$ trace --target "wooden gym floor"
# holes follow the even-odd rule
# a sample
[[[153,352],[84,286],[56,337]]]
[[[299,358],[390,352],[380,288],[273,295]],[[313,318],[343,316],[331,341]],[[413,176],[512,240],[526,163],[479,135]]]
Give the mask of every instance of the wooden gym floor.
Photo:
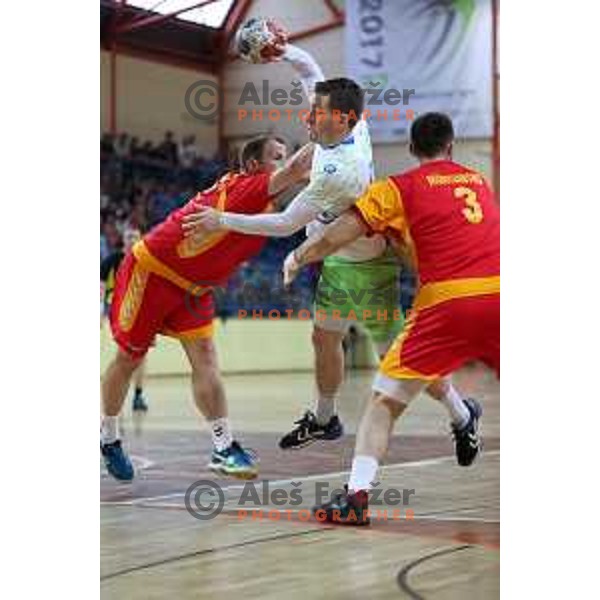
[[[225,377],[232,423],[239,440],[259,453],[261,471],[256,488],[261,493],[263,480],[270,480],[270,489],[302,489],[302,502],[298,506],[269,504],[261,507],[263,518],[241,518],[239,500],[245,482],[212,476],[206,467],[211,439],[205,424],[195,415],[187,378],[150,379],[146,387],[151,411],[143,418],[133,417],[129,407],[123,419],[126,442],[138,471],[133,484],[118,484],[101,470],[101,590],[103,599],[281,598],[338,598],[488,599],[499,598],[499,386],[492,374],[479,367],[468,367],[454,377],[461,390],[480,399],[484,408],[482,425],[484,452],[470,469],[456,466],[453,445],[444,409],[426,395],[414,401],[397,426],[381,478],[381,488],[415,489],[405,505],[387,507],[388,520],[380,519],[367,528],[334,527],[306,519],[306,510],[314,504],[317,482],[330,483],[329,492],[345,483],[351,462],[355,428],[370,387],[372,372],[348,373],[339,408],[348,435],[338,442],[319,442],[302,450],[283,452],[277,448],[277,440],[302,413],[314,393],[311,373]],[[186,488],[200,479],[215,480],[226,495],[223,511],[212,520],[198,520],[186,511],[184,499]],[[406,509],[415,511],[409,520]]]

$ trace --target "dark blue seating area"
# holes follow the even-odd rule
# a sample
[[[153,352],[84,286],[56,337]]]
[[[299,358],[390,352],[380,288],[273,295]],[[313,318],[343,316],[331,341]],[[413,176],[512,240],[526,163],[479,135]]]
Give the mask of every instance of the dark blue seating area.
[[[267,318],[269,311],[279,311],[280,318],[288,318],[284,311],[292,309],[295,316],[302,309],[312,310],[313,290],[318,271],[314,266],[304,269],[298,278],[288,290],[283,287],[281,268],[286,255],[306,238],[302,232],[288,238],[274,238],[269,240],[259,255],[241,267],[230,279],[227,286],[214,291],[218,315],[225,318],[238,316],[240,310],[245,310],[250,317],[253,311],[262,311],[262,319]],[[277,318],[276,312],[272,315]]]

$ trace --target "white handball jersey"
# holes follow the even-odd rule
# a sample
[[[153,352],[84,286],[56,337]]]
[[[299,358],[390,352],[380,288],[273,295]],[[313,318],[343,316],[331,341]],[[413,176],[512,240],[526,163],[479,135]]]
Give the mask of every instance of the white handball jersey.
[[[305,199],[320,211],[318,218],[307,226],[307,235],[312,236],[352,206],[365,191],[374,178],[371,140],[367,124],[361,119],[346,138],[338,144],[330,147],[317,145],[314,152],[309,186],[304,190]],[[345,246],[334,255],[358,262],[372,259],[382,254],[386,247],[385,238],[379,234],[368,237],[364,236]]]

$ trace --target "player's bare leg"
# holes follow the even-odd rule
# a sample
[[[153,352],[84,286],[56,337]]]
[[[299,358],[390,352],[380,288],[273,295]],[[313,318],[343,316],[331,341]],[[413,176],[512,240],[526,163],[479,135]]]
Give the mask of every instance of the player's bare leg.
[[[228,410],[225,393],[219,369],[216,350],[212,338],[202,338],[194,340],[182,340],[182,344],[192,368],[192,385],[195,404],[200,412],[207,420],[211,428],[213,447],[212,457],[209,466],[213,471],[241,478],[254,478],[257,474],[256,460],[252,453],[245,450],[233,439],[228,418]]]
[[[379,374],[375,379],[373,392],[367,404],[358,428],[351,474],[346,493],[337,495],[331,501],[313,509],[317,518],[332,522],[359,525],[369,524],[368,509],[368,493],[376,479],[380,462],[385,456],[394,424],[411,400],[418,395],[428,382],[419,380],[395,381]]]
[[[343,428],[337,414],[337,397],[344,378],[344,359],[343,340],[345,332],[341,330],[328,330],[315,324],[312,336],[314,352],[317,395],[314,411],[307,411],[303,417],[296,422],[296,427],[282,438],[279,444],[282,449],[298,449],[306,446],[320,439],[333,440],[343,436]]]
[[[117,423],[116,422],[125,401],[128,390],[134,373],[144,359],[140,358],[133,358],[119,348],[115,356],[107,368],[102,378],[101,388],[102,392],[103,426],[104,441],[108,443],[118,439],[118,429],[112,425]]]
[[[312,337],[315,359],[316,384],[318,396],[315,408],[315,414],[319,424],[324,425],[337,413],[337,397],[344,378],[344,359],[343,342],[344,334],[336,331],[330,331],[314,326]]]
[[[467,405],[461,395],[452,383],[450,377],[433,380],[427,387],[426,391],[429,395],[440,402],[445,406],[449,413],[453,426],[460,428],[464,427],[470,421],[470,413]]]
[[[390,437],[395,423],[412,399],[416,397],[428,383],[417,379],[403,381],[401,386],[396,384],[394,388],[394,398],[387,390],[381,389],[386,386],[376,384],[381,379],[378,375],[375,381],[374,390],[367,404],[359,425],[357,432],[355,447],[355,460],[363,458],[370,458],[379,463],[384,457],[387,451]],[[363,470],[357,472],[353,469],[349,486],[353,489],[369,489],[377,470],[367,472]]]
[[[133,379],[134,387],[133,410],[138,411],[148,411],[148,406],[143,392],[144,386],[147,360],[145,356],[134,373]]]
[[[127,456],[122,450],[118,427],[118,418],[124,403],[134,372],[142,361],[142,358],[135,358],[118,349],[115,356],[104,373],[101,384],[102,404],[101,450],[108,471],[117,479],[121,481],[130,481],[134,475],[133,467]]]
[[[192,369],[192,384],[194,400],[199,411],[209,422],[219,419],[227,419],[227,408],[224,390],[219,370],[216,352],[213,340],[209,338],[202,338],[190,341],[181,340]]]

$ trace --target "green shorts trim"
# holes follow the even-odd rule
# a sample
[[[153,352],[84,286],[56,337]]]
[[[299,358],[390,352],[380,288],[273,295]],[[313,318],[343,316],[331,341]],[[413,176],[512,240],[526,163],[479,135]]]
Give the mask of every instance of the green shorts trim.
[[[361,262],[355,262],[342,258],[333,256],[325,259],[315,294],[315,321],[329,319],[355,321],[366,328],[375,342],[386,342],[394,337],[403,329],[404,319],[400,305],[399,275],[400,265],[395,255],[390,251],[372,260]]]

